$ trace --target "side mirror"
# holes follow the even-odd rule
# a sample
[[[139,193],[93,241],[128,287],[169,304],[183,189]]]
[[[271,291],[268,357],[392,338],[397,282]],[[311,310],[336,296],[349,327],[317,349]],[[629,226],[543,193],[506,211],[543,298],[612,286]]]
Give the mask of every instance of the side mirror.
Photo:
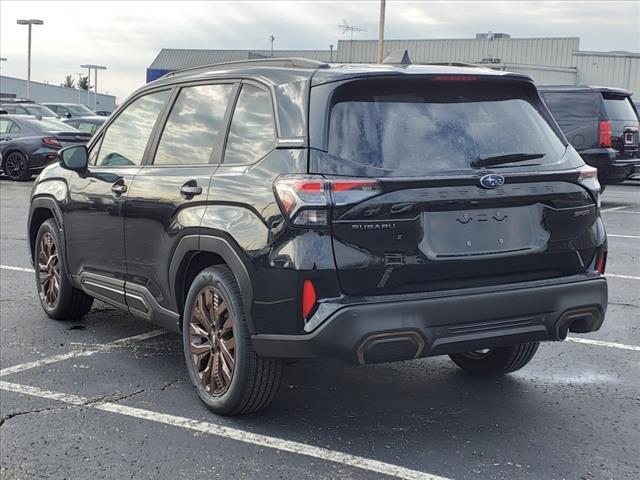
[[[76,146],[71,146],[63,149],[58,152],[59,163],[63,168],[78,172],[83,172],[87,170],[88,164],[88,152],[85,145],[80,145]]]
[[[66,118],[71,118],[72,116],[70,112],[68,112],[65,114]]]

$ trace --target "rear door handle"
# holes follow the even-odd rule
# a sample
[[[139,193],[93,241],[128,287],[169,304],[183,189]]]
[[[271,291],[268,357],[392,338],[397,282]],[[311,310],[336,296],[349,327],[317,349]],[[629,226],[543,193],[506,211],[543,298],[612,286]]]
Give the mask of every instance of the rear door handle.
[[[181,187],[180,191],[183,196],[190,197],[196,196],[201,194],[203,190],[202,187],[194,183],[188,182]]]
[[[127,190],[127,186],[122,184],[116,184],[112,186],[112,192],[119,195],[125,193]]]

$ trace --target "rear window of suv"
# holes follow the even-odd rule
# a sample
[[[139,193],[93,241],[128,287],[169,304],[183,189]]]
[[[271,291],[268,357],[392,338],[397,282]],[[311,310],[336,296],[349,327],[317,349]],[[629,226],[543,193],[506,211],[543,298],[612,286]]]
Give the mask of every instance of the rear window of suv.
[[[629,98],[630,97],[618,96],[610,96],[603,93],[603,99],[605,110],[607,115],[607,119],[614,120],[621,120],[630,121],[636,123],[638,122],[638,118]]]
[[[481,157],[519,153],[543,154],[542,158],[522,163],[531,168],[535,165],[551,165],[560,162],[566,146],[535,106],[541,102],[532,96],[531,86],[526,84],[477,81],[438,81],[413,79],[408,80],[375,80],[355,81],[338,88],[332,100],[329,123],[328,153],[341,159],[339,171],[323,173],[357,174],[363,166],[381,176],[408,176],[469,170],[471,162]]]

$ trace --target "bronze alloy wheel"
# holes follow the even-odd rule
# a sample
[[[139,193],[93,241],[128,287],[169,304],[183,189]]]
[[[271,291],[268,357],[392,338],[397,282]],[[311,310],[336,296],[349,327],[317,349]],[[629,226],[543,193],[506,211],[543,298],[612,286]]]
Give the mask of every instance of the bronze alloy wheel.
[[[38,252],[38,266],[40,290],[40,295],[44,303],[50,308],[54,308],[58,301],[60,293],[60,268],[58,250],[56,243],[53,237],[50,233],[46,232],[41,236]]]
[[[211,286],[207,286],[199,291],[190,317],[189,332],[189,340],[190,356],[201,385],[206,392],[214,396],[220,396],[226,393],[230,386],[233,377],[235,365],[235,342],[232,313],[219,290]]]

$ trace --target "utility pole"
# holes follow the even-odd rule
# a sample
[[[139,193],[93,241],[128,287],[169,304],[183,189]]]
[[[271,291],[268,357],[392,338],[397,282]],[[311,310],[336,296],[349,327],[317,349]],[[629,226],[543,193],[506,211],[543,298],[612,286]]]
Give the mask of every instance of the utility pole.
[[[32,25],[42,25],[44,24],[43,20],[35,19],[31,19],[27,20],[25,19],[16,20],[18,25],[28,25],[28,52],[27,83],[27,98],[31,97],[30,93],[31,73],[31,45]]]
[[[381,64],[383,60],[384,54],[384,37],[385,15],[386,0],[381,0],[380,7],[379,31],[378,48],[378,63]]]
[[[272,33],[269,37],[270,43],[270,47],[271,55],[272,59],[274,55],[273,45],[275,40],[275,37]]]

